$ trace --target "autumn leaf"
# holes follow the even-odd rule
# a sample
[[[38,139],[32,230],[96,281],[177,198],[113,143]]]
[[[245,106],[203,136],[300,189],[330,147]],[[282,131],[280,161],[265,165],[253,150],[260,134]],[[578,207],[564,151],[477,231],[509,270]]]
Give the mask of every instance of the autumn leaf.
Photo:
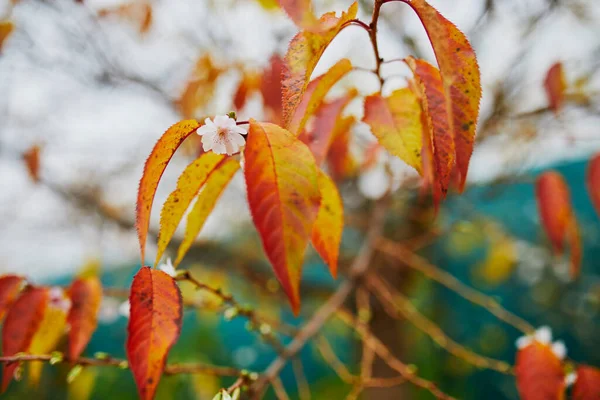
[[[121,5],[113,8],[106,8],[98,10],[98,16],[103,18],[113,16],[119,17],[129,21],[135,25],[141,34],[145,33],[150,29],[152,22],[152,5],[145,1],[135,1],[130,3]]]
[[[99,279],[95,276],[77,278],[73,281],[68,292],[72,305],[67,320],[70,327],[69,334],[69,359],[74,360],[78,358],[84,350],[97,326],[97,318],[102,298],[102,287]]]
[[[586,365],[580,365],[576,370],[576,380],[572,390],[572,400],[596,400],[600,399],[600,369]]]
[[[253,220],[261,238],[264,250],[274,269],[275,273],[288,297],[294,313],[298,314],[300,305],[299,286],[306,247],[311,236],[314,222],[316,218],[320,202],[320,195],[317,178],[317,167],[309,148],[289,132],[277,125],[250,120],[250,126],[247,143],[244,152],[245,164],[244,173],[246,182],[248,201]]]
[[[325,14],[318,20],[321,27],[330,27],[320,32],[301,31],[291,41],[284,59],[282,90],[283,90],[283,122],[285,126],[289,125],[308,85],[311,75],[321,56],[329,44],[347,23],[356,17],[358,6],[355,1],[339,19],[333,12]]]
[[[344,221],[342,200],[336,186],[329,176],[319,169],[318,179],[318,183],[321,196],[321,201],[317,216],[312,231],[311,240],[313,245],[321,257],[328,266],[333,277],[337,277],[337,269],[339,249],[341,241]]]
[[[27,168],[28,173],[33,182],[39,182],[40,176],[39,177],[40,161],[40,146],[34,145],[21,155],[23,159]]]
[[[1,277],[0,278],[0,321],[2,320],[5,314],[11,307],[17,298],[26,280],[22,277],[14,275],[6,275]]]
[[[6,357],[12,356],[18,353],[27,351],[36,332],[42,321],[49,298],[48,289],[39,287],[27,286],[22,293],[7,313],[6,319],[2,328],[2,354]],[[3,371],[2,392],[5,392],[12,379],[18,363],[6,364]]]
[[[185,120],[175,124],[169,128],[157,142],[152,151],[145,164],[143,174],[139,184],[136,208],[136,224],[140,246],[141,256],[142,262],[145,258],[145,245],[148,231],[152,206],[158,184],[168,163],[177,149],[186,138],[195,131],[199,126],[198,122],[194,120]]]
[[[566,80],[562,62],[557,62],[551,66],[546,75],[544,82],[544,87],[551,111],[552,110],[556,115],[562,107],[565,98],[566,84]]]
[[[71,308],[71,303],[62,289],[58,288],[51,288],[48,293],[49,297],[47,306],[43,314],[43,317],[31,341],[31,343],[27,351],[32,354],[48,354],[55,350],[58,343],[66,331],[67,323],[67,314]],[[33,385],[38,385],[43,365],[43,362],[31,362],[29,365],[29,372],[30,380]]]
[[[135,276],[133,280],[129,299],[130,305],[130,317],[128,325],[128,333],[126,345],[127,358],[135,380],[140,398],[144,400],[153,399],[165,366],[167,356],[169,351],[179,337],[182,323],[182,300],[180,291],[174,279],[162,271],[152,269],[148,267],[142,267]]]
[[[14,24],[10,21],[6,20],[4,21],[0,21],[0,53],[6,40],[11,34],[12,33],[14,29]]]
[[[336,181],[344,179],[354,174],[357,168],[356,162],[350,151],[350,137],[352,127],[356,121],[354,116],[348,116],[337,121],[331,136],[331,142],[329,151],[327,155],[327,164],[331,177]]]
[[[216,81],[224,70],[215,65],[210,55],[206,54],[198,59],[187,84],[180,97],[175,103],[184,118],[191,118],[196,117],[196,112],[207,104],[212,99],[216,85]]]
[[[444,91],[449,118],[456,149],[456,164],[461,176],[459,189],[463,191],[466,180],[469,164],[473,149],[479,110],[479,106],[482,93],[479,68],[473,48],[464,34],[453,24],[444,17],[424,0],[402,0],[413,8],[424,26],[434,50],[444,87]]]
[[[283,116],[282,103],[282,76],[284,63],[279,55],[276,54],[271,57],[269,68],[264,71],[261,80],[260,91],[262,95],[266,113],[269,121],[277,124],[281,124]]]
[[[317,29],[319,25],[319,21],[314,14],[312,4],[312,0],[278,0],[281,7],[298,27],[305,30],[313,30]]]
[[[319,108],[315,116],[310,132],[304,131],[300,134],[299,139],[307,145],[315,158],[317,165],[321,165],[325,159],[329,151],[335,131],[342,119],[341,113],[348,104],[357,94],[357,90],[351,90],[346,95],[328,103],[323,103]]]
[[[417,98],[409,88],[404,88],[395,91],[387,98],[382,97],[380,93],[369,96],[365,99],[363,122],[368,124],[381,145],[392,154],[398,157],[414,168],[421,174],[422,170],[421,150],[422,144],[423,128],[421,124],[421,107]]]
[[[511,276],[518,259],[516,245],[515,241],[511,238],[499,232],[486,232],[490,242],[485,259],[477,266],[476,273],[478,277],[484,280],[487,284],[494,285],[498,285],[504,282]]]
[[[245,105],[247,101],[251,94],[259,89],[261,85],[261,75],[254,72],[251,72],[243,74],[237,89],[234,95],[233,102],[234,106],[236,110],[241,110]]]
[[[160,222],[160,228],[158,238],[158,246],[155,265],[159,262],[186,211],[212,172],[220,167],[225,160],[226,156],[211,152],[207,152],[188,165],[178,179],[176,188],[169,196],[162,207]]]
[[[430,142],[435,172],[435,186],[434,191],[439,190],[442,200],[447,193],[451,175],[455,160],[455,147],[448,122],[448,116],[441,77],[437,68],[423,60],[419,60],[409,56],[405,61],[413,72],[417,81],[417,86],[421,93],[421,99],[426,130],[423,140],[424,146]]]
[[[592,158],[589,162],[587,170],[586,180],[589,196],[599,217],[600,215],[600,153]]]
[[[322,103],[325,97],[331,88],[352,69],[351,62],[347,59],[341,59],[324,74],[314,79],[308,86],[300,102],[288,127],[289,131],[296,135],[300,134],[309,118],[312,116]]]
[[[516,363],[515,368],[518,390],[522,400],[560,400],[564,399],[565,379],[562,362],[553,352],[550,346],[536,341],[534,341],[524,348],[518,351],[516,358]]]
[[[191,211],[188,215],[186,228],[183,240],[180,245],[174,265],[177,266],[181,261],[189,249],[200,232],[221,194],[240,167],[239,162],[233,158],[226,158],[210,173]]]

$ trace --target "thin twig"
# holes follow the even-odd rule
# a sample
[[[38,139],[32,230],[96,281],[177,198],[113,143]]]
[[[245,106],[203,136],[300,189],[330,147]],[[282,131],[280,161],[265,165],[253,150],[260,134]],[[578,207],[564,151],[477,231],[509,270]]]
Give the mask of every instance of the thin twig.
[[[299,398],[302,400],[311,400],[311,393],[309,384],[305,374],[301,359],[295,357],[292,361],[292,365],[298,390]]]

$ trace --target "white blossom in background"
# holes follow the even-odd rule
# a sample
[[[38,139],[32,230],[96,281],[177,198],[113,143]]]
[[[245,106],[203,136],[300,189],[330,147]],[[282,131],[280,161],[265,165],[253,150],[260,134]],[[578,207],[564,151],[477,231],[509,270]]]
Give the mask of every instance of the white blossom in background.
[[[121,302],[115,298],[111,297],[103,297],[101,302],[100,309],[98,313],[98,320],[102,323],[106,324],[110,324],[116,321],[120,314],[120,310]]]
[[[119,314],[124,317],[127,318],[131,317],[130,316],[130,305],[129,301],[124,301],[119,307]]]
[[[550,327],[546,326],[542,326],[536,330],[534,334],[530,335],[523,336],[518,338],[516,342],[516,347],[520,350],[525,348],[532,344],[534,341],[544,345],[550,346],[552,351],[558,359],[562,360],[566,357],[567,351],[566,347],[563,341],[559,340],[552,343],[552,332]]]
[[[577,376],[576,372],[571,372],[565,376],[565,385],[568,387],[572,386],[576,381],[577,380]]]
[[[176,276],[176,271],[174,267],[170,258],[167,258],[166,263],[161,264],[158,268],[162,271],[169,275],[169,276],[174,277]]]
[[[246,144],[243,135],[247,134],[246,129],[236,125],[236,121],[228,116],[225,115],[221,116],[216,116],[212,121],[209,117],[204,120],[205,124],[197,130],[197,134],[202,136],[203,151],[212,151],[218,154],[226,154],[231,155],[236,153]]]
[[[54,308],[59,309],[65,312],[65,313],[69,311],[71,306],[71,302],[69,298],[65,294],[64,290],[59,287],[52,287],[49,291],[49,305]]]

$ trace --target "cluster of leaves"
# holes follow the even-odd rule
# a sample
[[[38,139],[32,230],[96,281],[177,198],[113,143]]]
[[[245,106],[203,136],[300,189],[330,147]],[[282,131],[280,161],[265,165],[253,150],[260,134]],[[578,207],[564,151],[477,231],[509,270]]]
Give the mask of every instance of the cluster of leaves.
[[[68,350],[66,356],[69,361],[77,360],[87,345],[97,325],[97,317],[102,297],[102,287],[96,275],[88,273],[77,277],[68,288],[38,286],[31,284],[23,277],[14,275],[0,276],[0,319],[4,319],[2,330],[2,357],[11,357],[21,353],[36,354],[49,354],[55,351],[64,334],[68,331]],[[14,376],[20,376],[19,364],[15,362],[6,364],[3,371],[2,392],[6,390]],[[39,381],[42,364],[38,362],[29,364],[29,380],[34,384]],[[56,362],[62,361],[63,353],[55,353]]]

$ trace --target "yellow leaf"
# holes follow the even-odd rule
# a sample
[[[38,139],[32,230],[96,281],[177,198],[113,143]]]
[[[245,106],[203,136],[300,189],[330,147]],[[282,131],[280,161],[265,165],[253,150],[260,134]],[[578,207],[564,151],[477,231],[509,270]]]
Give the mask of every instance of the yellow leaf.
[[[1,50],[5,41],[10,35],[14,29],[14,24],[10,21],[0,21],[0,50]]]
[[[176,189],[171,193],[165,202],[161,211],[160,226],[157,245],[158,247],[155,264],[159,262],[174,234],[185,212],[204,184],[213,171],[219,168],[224,162],[226,156],[211,152],[207,152],[191,163],[186,168],[180,176],[178,180]]]
[[[196,201],[187,219],[186,229],[183,240],[179,247],[177,257],[174,263],[175,267],[179,264],[193,243],[195,239],[200,232],[205,222],[221,194],[240,166],[238,161],[232,158],[226,158],[214,168],[205,179],[205,184]]]
[[[407,87],[396,91],[386,98],[382,97],[380,93],[366,97],[364,107],[365,111],[363,121],[368,124],[381,145],[392,154],[398,157],[417,170],[421,175],[422,171],[421,153],[423,130],[421,122],[421,106],[415,94]]]
[[[339,250],[343,229],[344,216],[343,215],[343,203],[336,186],[329,176],[326,175],[323,171],[319,170],[318,180],[318,184],[321,196],[321,201],[317,217],[313,226],[311,241],[319,254],[327,264],[333,277],[337,277],[337,269]]]

